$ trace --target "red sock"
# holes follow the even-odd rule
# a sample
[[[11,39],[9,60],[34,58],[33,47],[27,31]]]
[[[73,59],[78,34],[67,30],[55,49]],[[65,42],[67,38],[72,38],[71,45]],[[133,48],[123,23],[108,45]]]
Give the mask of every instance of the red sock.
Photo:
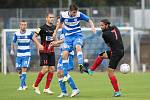
[[[111,81],[111,83],[113,87],[115,92],[118,92],[119,90],[119,89],[116,77],[114,76],[109,76],[109,78]]]
[[[99,65],[101,64],[102,60],[103,60],[101,56],[98,55],[93,64],[90,68],[93,72],[98,66]]]
[[[52,80],[53,76],[53,72],[48,72],[47,77],[46,84],[45,85],[45,89],[48,89]]]
[[[38,75],[34,84],[34,85],[36,88],[41,81],[44,75],[41,71],[38,73]]]

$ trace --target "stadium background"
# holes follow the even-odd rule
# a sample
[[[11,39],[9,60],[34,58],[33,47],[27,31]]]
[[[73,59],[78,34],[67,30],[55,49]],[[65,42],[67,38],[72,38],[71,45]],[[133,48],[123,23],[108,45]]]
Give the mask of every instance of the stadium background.
[[[135,71],[136,73],[123,74],[118,71],[116,73],[119,81],[122,94],[122,97],[118,98],[112,98],[112,89],[108,81],[107,76],[105,72],[105,67],[107,66],[108,60],[104,61],[101,68],[97,69],[98,73],[97,71],[92,77],[86,74],[82,74],[78,73],[78,69],[74,72],[70,73],[75,80],[77,84],[81,91],[80,95],[74,98],[64,98],[64,100],[68,99],[71,100],[107,100],[150,100],[150,88],[149,86],[150,82],[149,78],[150,74],[150,38],[150,0],[0,0],[0,53],[0,100],[44,100],[49,100],[51,99],[56,100],[57,96],[60,92],[57,80],[56,73],[52,82],[51,88],[56,93],[52,96],[43,94],[39,96],[35,95],[33,90],[31,87],[36,77],[37,73],[41,68],[39,65],[39,61],[36,60],[40,58],[38,57],[36,50],[35,45],[32,46],[32,59],[30,72],[28,74],[27,83],[30,88],[26,91],[20,92],[16,91],[19,84],[19,79],[17,74],[15,70],[15,57],[10,56],[9,52],[10,50],[10,43],[12,40],[12,35],[13,29],[18,28],[18,24],[19,20],[24,19],[28,21],[28,29],[34,29],[44,24],[45,20],[44,17],[47,12],[54,12],[55,16],[59,15],[60,11],[67,10],[68,6],[71,2],[75,2],[79,7],[79,9],[91,17],[94,22],[95,26],[98,27],[98,23],[102,18],[107,18],[111,21],[113,25],[120,27],[133,27],[134,31],[134,45],[135,49],[134,51],[137,69]],[[85,58],[89,59],[90,65],[98,53],[107,47],[103,42],[101,38],[101,33],[99,30],[96,35],[92,35],[92,31],[85,31],[84,36],[85,41],[83,50]],[[130,50],[130,36],[130,30],[121,31],[122,35],[125,46],[125,57],[121,60],[120,64],[126,62],[130,64],[131,59],[130,58],[131,53]],[[2,73],[4,69],[2,65],[3,51],[4,45],[2,40],[6,39],[6,43],[7,49],[6,48],[7,66],[7,70],[8,74],[6,76]],[[85,23],[81,23],[82,28],[89,28],[89,25]],[[9,31],[5,33],[6,37],[4,39],[2,33],[5,29],[9,29]],[[42,81],[40,88],[44,87],[45,81]],[[56,48],[57,56],[59,51],[60,49]],[[146,70],[142,69],[146,66]],[[99,71],[104,71],[104,72],[99,73]]]
[[[28,1],[20,0],[18,3],[19,5],[14,4],[15,0],[13,0],[9,3],[5,0],[6,1],[1,1],[0,18],[0,26],[1,30],[6,29],[14,29],[18,28],[18,23],[20,19],[24,19],[27,20],[28,24],[28,28],[33,29],[37,28],[45,23],[45,18],[46,13],[51,12],[55,14],[55,16],[59,16],[60,12],[68,9],[68,5],[72,2],[77,2],[75,3],[79,5],[80,10],[90,16],[94,22],[95,26],[98,27],[98,24],[100,20],[104,18],[108,18],[112,23],[112,25],[115,25],[119,27],[133,27],[135,31],[134,30],[135,40],[135,49],[134,53],[136,54],[135,58],[136,62],[136,66],[138,66],[135,71],[142,71],[143,67],[143,66],[148,68],[146,68],[148,71],[150,64],[150,50],[149,52],[150,46],[150,40],[149,42],[150,36],[149,30],[150,28],[150,20],[149,22],[150,13],[149,15],[150,9],[150,1],[148,0],[128,0],[121,2],[118,0],[116,0],[112,3],[113,0],[96,0],[94,1],[98,4],[94,4],[91,0],[84,0],[81,4],[80,0],[61,0],[53,1],[55,0],[48,1],[48,0],[36,2],[32,0],[31,1],[27,0]],[[106,48],[107,47],[103,44],[103,40],[99,37],[97,36],[101,34],[99,31],[96,36],[91,36],[85,35],[85,41],[84,52],[85,58],[89,59],[89,60],[90,65],[98,53],[99,52]],[[7,71],[10,72],[15,71],[14,64],[14,58],[10,59],[8,59],[8,66]],[[9,55],[10,47],[10,43],[12,40],[11,36],[8,33],[6,38],[7,44],[7,54],[8,58],[12,58]],[[37,71],[39,67],[38,64],[35,64],[33,59],[33,63],[31,63],[31,70],[33,71]],[[34,49],[32,53],[32,58],[36,58],[36,50],[37,49],[33,48]],[[85,23],[81,23],[82,28],[89,27],[89,25]],[[129,59],[125,61],[122,62],[126,62],[130,63],[129,54],[125,59]],[[103,66],[107,66],[108,61],[104,61]],[[127,39],[125,39],[124,43],[128,43],[130,41]],[[3,48],[3,46],[2,41],[1,43],[1,52]],[[89,52],[88,50],[90,46],[92,46],[90,50]],[[92,41],[92,45],[88,44]],[[128,46],[128,50],[130,50],[130,46]],[[58,50],[56,50],[56,54],[58,54]],[[5,6],[1,4],[4,2]],[[0,60],[1,64],[2,66],[2,60]],[[3,71],[2,67],[0,71]],[[2,59],[2,55],[1,57],[0,59]],[[3,53],[2,51],[1,54]],[[90,53],[89,55],[87,54]]]

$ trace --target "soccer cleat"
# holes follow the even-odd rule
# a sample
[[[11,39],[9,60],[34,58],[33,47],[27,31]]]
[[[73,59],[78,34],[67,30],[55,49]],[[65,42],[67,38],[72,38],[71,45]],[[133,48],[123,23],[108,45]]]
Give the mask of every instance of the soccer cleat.
[[[45,93],[49,93],[47,94],[53,95],[55,93],[53,92],[48,88],[49,89],[44,89],[43,92]]]
[[[36,94],[41,94],[41,93],[38,87],[35,87],[34,83],[32,86],[35,91]]]
[[[88,69],[88,73],[89,75],[93,75],[94,71],[93,71],[90,69]]]
[[[65,97],[69,95],[66,93],[62,93],[58,96],[56,97],[60,98]]]
[[[67,76],[64,76],[63,80],[61,81],[63,82],[67,82],[68,79]]]
[[[27,86],[22,86],[24,87],[21,89],[26,90],[29,88]]]
[[[114,95],[114,97],[120,97],[121,96],[121,92],[115,92]]]
[[[81,73],[85,72],[84,71],[83,68],[84,70],[84,66],[81,64],[78,65],[78,66]]]
[[[80,90],[79,89],[75,89],[74,91],[73,89],[71,96],[69,97],[74,97],[80,93]]]
[[[23,89],[24,88],[20,87],[16,90],[18,91],[22,91]]]

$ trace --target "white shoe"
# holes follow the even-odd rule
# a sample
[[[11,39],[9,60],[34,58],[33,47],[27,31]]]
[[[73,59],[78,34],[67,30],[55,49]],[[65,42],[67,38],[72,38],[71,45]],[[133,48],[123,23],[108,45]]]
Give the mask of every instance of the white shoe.
[[[23,88],[23,90],[27,90],[28,87],[27,86],[23,86],[22,90]]]
[[[24,88],[20,87],[16,90],[18,91],[22,91],[23,89]]]
[[[48,88],[49,89],[44,89],[43,92],[46,93],[50,94],[51,95],[55,93],[53,92]]]
[[[32,86],[35,91],[36,94],[41,94],[41,93],[38,87],[35,87],[34,83]]]
[[[62,93],[58,96],[56,97],[60,98],[65,97],[69,95],[66,93]]]
[[[80,90],[79,89],[75,89],[74,91],[73,89],[71,96],[69,97],[73,97],[79,94],[80,92]]]

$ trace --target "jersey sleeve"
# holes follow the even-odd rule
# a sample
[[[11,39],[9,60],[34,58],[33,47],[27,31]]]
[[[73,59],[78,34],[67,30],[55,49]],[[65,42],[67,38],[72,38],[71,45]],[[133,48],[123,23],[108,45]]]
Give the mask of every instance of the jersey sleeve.
[[[63,11],[60,16],[60,21],[61,23],[65,21],[63,20],[66,18],[63,17],[64,13]]]
[[[34,32],[31,32],[30,37],[31,40],[34,34]]]
[[[16,43],[17,41],[17,36],[15,32],[13,38],[13,43]]]
[[[89,21],[89,17],[83,13],[81,11],[80,13],[80,20],[83,20],[88,22]]]

